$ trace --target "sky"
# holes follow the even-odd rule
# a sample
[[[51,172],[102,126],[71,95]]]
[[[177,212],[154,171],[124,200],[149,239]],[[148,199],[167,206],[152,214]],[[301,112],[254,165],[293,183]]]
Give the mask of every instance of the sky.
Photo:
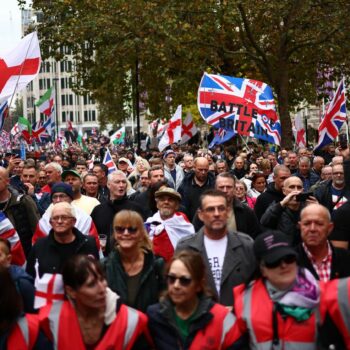
[[[21,37],[21,13],[16,0],[0,0],[0,9],[1,7],[0,16],[0,53],[16,45]]]

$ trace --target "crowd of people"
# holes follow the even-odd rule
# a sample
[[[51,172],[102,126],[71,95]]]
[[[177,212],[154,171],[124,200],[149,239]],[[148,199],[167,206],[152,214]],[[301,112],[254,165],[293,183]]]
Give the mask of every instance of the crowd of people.
[[[91,142],[85,151],[76,143],[66,149],[27,153],[26,159],[20,159],[15,153],[7,152],[0,160],[0,329],[0,349],[85,349],[89,350],[126,349],[350,349],[350,230],[350,150],[330,145],[318,152],[308,149],[272,151],[266,146],[251,142],[243,146],[216,146],[210,150],[194,145],[170,145],[165,151],[128,149],[122,145],[110,148],[113,164],[102,164],[108,143]]]

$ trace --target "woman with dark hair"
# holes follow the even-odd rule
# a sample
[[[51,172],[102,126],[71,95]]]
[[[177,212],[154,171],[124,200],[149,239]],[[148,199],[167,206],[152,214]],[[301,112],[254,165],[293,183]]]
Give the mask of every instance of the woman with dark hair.
[[[76,255],[67,260],[62,271],[64,286],[67,300],[56,302],[43,307],[40,311],[40,324],[47,336],[52,340],[55,349],[63,350],[70,349],[78,350],[107,349],[119,349],[116,344],[123,344],[123,349],[147,349],[144,343],[143,335],[147,332],[147,319],[145,315],[138,311],[122,304],[117,295],[107,288],[107,282],[100,265],[93,257],[82,255]]]
[[[108,286],[121,297],[122,302],[141,311],[146,311],[148,306],[158,301],[160,293],[165,287],[163,276],[164,259],[154,256],[150,240],[144,225],[143,219],[137,212],[128,210],[122,210],[115,215],[113,222],[113,235],[115,242],[115,248],[109,255],[104,264]]]
[[[38,350],[50,350],[52,347],[49,341],[39,333],[39,320],[37,315],[24,315],[21,296],[17,292],[16,286],[7,268],[0,265],[0,350],[9,350],[16,349],[25,350],[34,348]]]
[[[225,307],[215,302],[212,298],[213,294],[206,289],[206,277],[205,265],[201,255],[197,252],[186,250],[182,250],[174,255],[166,268],[167,290],[160,303],[150,306],[147,311],[149,319],[149,328],[157,350],[188,349],[231,349],[234,331],[235,318],[232,313]]]
[[[258,266],[256,274],[248,284],[239,286],[234,288],[234,309],[237,319],[237,324],[242,337],[245,333],[249,338],[249,346],[253,349],[278,349],[282,348],[289,349],[298,349],[302,343],[303,349],[314,350],[319,349],[317,341],[319,336],[317,331],[321,321],[319,316],[320,290],[317,282],[313,276],[308,270],[298,267],[297,260],[297,255],[286,235],[279,231],[269,231],[258,236],[253,244]]]
[[[260,196],[260,194],[264,192],[266,189],[266,179],[264,174],[262,173],[255,173],[252,178],[252,179],[251,187],[247,194],[248,196],[252,198],[256,198]]]

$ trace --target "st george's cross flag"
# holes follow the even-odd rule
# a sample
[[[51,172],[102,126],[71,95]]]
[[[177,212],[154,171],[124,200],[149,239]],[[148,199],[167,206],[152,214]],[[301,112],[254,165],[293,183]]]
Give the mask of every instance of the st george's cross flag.
[[[294,139],[295,137],[295,143],[296,147],[300,148],[301,147],[306,147],[306,132],[304,124],[302,117],[300,113],[297,113],[294,120],[293,129]]]
[[[272,89],[265,83],[256,80],[239,78],[221,75],[217,75],[204,73],[199,86],[197,102],[199,111],[203,119],[209,124],[213,126],[217,129],[221,128],[244,136],[248,136],[279,145],[281,138],[281,127],[274,100]]]
[[[346,120],[346,103],[345,86],[344,79],[342,79],[339,84],[335,94],[332,100],[327,107],[325,114],[319,126],[318,131],[319,138],[318,143],[315,148],[315,150],[323,147],[333,142],[338,135],[341,128],[343,124]]]
[[[198,130],[193,120],[192,114],[189,112],[188,112],[186,117],[182,124],[182,130],[181,134],[182,136],[180,143],[181,144],[183,144],[190,140],[191,138],[197,134]]]
[[[18,92],[25,88],[35,77],[39,73],[41,58],[38,38],[36,31],[25,36],[16,46],[9,50],[0,53],[0,103],[12,97],[16,91]]]
[[[175,114],[173,116],[170,120],[167,128],[159,142],[158,147],[161,152],[168,146],[181,140],[182,122],[182,105],[179,105],[176,110]]]

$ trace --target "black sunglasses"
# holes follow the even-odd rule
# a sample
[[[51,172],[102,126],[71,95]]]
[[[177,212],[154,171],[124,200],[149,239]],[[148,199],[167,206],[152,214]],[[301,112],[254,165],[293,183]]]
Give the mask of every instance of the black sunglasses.
[[[296,262],[296,257],[292,255],[288,256],[286,256],[280,259],[275,262],[271,263],[268,263],[264,262],[265,267],[269,268],[271,269],[276,268],[281,265],[282,261],[283,262],[286,264],[291,264]]]
[[[115,226],[114,228],[115,232],[119,234],[123,234],[125,231],[126,230],[131,234],[135,234],[138,230],[138,228],[136,227],[129,227],[119,226]]]
[[[175,280],[179,280],[180,285],[184,287],[186,287],[190,285],[192,281],[192,279],[188,277],[183,276],[179,277],[176,277],[178,276],[168,274],[166,277],[167,279],[168,284],[172,285],[173,284],[177,281]]]

